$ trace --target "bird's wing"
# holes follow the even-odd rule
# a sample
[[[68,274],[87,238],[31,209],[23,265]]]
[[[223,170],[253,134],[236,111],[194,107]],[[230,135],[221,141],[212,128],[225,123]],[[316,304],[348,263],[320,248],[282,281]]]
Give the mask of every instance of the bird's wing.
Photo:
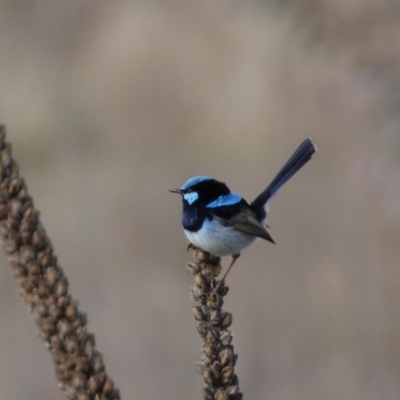
[[[235,229],[248,234],[258,237],[262,238],[275,244],[274,240],[273,239],[265,228],[265,227],[260,224],[255,218],[249,218],[246,222],[242,223],[235,223],[233,226]]]
[[[271,242],[275,244],[275,243],[263,224],[257,220],[253,213],[247,207],[243,207],[241,212],[239,213],[229,221],[229,225],[235,229],[242,232],[264,239]]]

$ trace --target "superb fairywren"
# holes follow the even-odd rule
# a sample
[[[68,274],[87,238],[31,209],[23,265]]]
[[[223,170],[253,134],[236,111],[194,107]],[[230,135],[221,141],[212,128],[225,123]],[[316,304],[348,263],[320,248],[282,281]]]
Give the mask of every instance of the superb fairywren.
[[[182,194],[183,204],[182,223],[186,237],[195,246],[215,256],[233,256],[232,262],[220,282],[223,282],[235,261],[239,257],[242,250],[259,238],[275,243],[266,229],[265,221],[267,213],[265,207],[269,199],[305,164],[310,160],[316,149],[311,139],[307,138],[300,145],[265,190],[254,199],[250,204],[237,194],[231,193],[226,184],[206,176],[199,176],[193,177],[186,181],[180,189],[171,189],[170,192]]]

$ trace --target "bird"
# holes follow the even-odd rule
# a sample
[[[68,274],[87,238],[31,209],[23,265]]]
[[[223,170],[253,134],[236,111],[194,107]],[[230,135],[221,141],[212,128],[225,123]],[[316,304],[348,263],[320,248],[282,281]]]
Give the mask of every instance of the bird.
[[[195,176],[189,179],[179,188],[169,189],[173,193],[179,193],[182,197],[182,223],[186,237],[192,245],[217,257],[231,256],[232,260],[226,272],[217,287],[225,280],[229,272],[243,250],[260,238],[275,244],[274,240],[267,230],[266,219],[268,207],[267,203],[290,178],[310,160],[317,149],[310,137],[303,141],[266,188],[250,204],[238,194],[231,192],[225,183],[208,176]]]

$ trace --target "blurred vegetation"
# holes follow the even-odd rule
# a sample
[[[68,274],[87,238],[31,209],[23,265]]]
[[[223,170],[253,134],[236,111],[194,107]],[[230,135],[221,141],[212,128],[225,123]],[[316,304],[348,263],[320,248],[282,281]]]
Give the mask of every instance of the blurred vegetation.
[[[397,1],[362,0],[256,1],[141,1],[136,2],[7,0],[0,2],[0,121],[7,125],[8,138],[59,257],[71,284],[71,292],[89,316],[89,327],[94,333],[110,374],[118,383],[123,397],[182,399],[199,395],[201,381],[192,367],[200,348],[188,298],[191,281],[183,268],[189,256],[180,224],[180,202],[166,191],[193,175],[206,174],[226,181],[231,189],[250,200],[261,191],[304,137],[311,136],[319,148],[317,155],[271,202],[269,221],[278,246],[258,243],[244,253],[229,278],[230,292],[224,307],[233,314],[234,347],[239,355],[237,371],[245,398],[285,400],[339,399],[394,400],[400,397],[399,241],[400,237],[400,99],[400,7]],[[0,279],[0,399],[64,399],[53,378],[53,367],[18,296],[12,273],[3,257]]]

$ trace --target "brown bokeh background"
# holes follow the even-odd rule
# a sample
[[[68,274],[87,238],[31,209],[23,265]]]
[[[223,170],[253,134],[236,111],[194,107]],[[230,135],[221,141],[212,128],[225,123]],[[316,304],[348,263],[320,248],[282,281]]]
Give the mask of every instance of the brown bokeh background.
[[[201,380],[193,365],[199,354],[200,342],[192,319],[189,295],[190,278],[183,265],[189,258],[180,224],[181,200],[166,192],[194,175],[205,174],[226,181],[232,190],[251,200],[262,190],[302,139],[311,135],[320,152],[272,201],[269,222],[277,247],[261,241],[245,252],[229,277],[230,290],[224,309],[233,313],[234,346],[239,356],[237,371],[246,399],[303,400],[394,400],[400,398],[400,21],[400,7],[398,1],[362,0],[247,1],[189,0],[121,2],[92,0],[44,1],[6,0],[0,2],[0,121],[8,126],[8,138],[70,282],[70,289],[89,316],[89,326],[124,399],[200,399]],[[35,324],[18,296],[18,286],[3,254],[0,272],[0,399],[65,399],[56,384],[50,356],[35,333]]]

